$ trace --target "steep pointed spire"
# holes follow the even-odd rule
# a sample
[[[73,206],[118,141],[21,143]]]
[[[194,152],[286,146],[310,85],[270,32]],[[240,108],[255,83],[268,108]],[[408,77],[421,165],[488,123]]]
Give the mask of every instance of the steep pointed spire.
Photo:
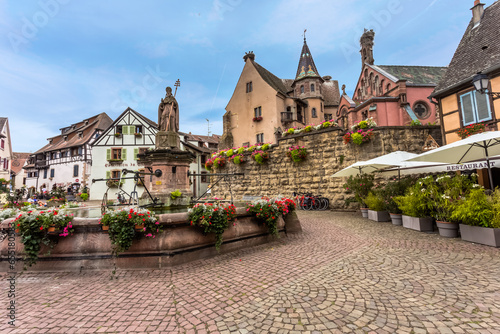
[[[304,34],[304,43],[301,54],[295,81],[308,77],[320,77],[320,76],[316,67],[310,51],[306,42],[305,31]]]

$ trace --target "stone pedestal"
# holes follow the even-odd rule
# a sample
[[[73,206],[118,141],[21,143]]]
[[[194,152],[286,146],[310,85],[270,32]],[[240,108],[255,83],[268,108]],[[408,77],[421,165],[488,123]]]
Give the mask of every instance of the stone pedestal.
[[[189,204],[193,195],[190,188],[188,173],[190,164],[195,160],[195,155],[189,152],[178,149],[156,149],[137,156],[145,167],[151,167],[153,172],[159,169],[162,173],[161,177],[151,176],[144,176],[145,185],[151,194],[153,198],[157,198],[166,206],[185,206]],[[151,203],[151,200],[145,190],[140,200],[141,204]],[[178,189],[182,193],[181,197],[174,200],[171,199],[171,193]]]
[[[180,141],[179,136],[176,132],[170,131],[159,131],[156,136],[156,141],[155,146],[157,150],[168,149],[178,149],[180,146]]]

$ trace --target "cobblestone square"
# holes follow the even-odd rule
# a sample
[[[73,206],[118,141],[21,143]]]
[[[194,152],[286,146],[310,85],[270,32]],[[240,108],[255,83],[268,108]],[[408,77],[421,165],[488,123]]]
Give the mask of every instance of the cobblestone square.
[[[272,243],[160,270],[119,270],[113,279],[111,271],[90,271],[79,273],[22,273],[16,280],[16,328],[7,325],[8,285],[4,275],[0,287],[2,291],[0,302],[3,313],[0,333],[321,333],[500,333],[500,250],[455,239],[445,239],[434,233],[421,233],[388,223],[378,223],[362,218],[359,213],[325,212],[300,212],[303,233],[281,238]]]

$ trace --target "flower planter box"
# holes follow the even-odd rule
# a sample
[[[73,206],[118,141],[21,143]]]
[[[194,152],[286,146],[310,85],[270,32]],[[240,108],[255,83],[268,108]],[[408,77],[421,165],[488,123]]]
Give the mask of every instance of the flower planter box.
[[[415,230],[424,232],[433,231],[433,219],[430,217],[420,218],[403,215],[402,218],[403,227]]]
[[[500,247],[500,229],[496,228],[488,228],[484,227],[472,226],[460,224],[460,232],[462,240],[481,244],[496,247]]]
[[[401,226],[402,224],[402,214],[396,214],[390,213],[390,216],[392,224],[397,226]]]
[[[363,218],[368,218],[368,210],[370,209],[366,208],[360,208],[361,213]]]
[[[378,222],[386,222],[390,221],[390,217],[388,212],[386,211],[380,211],[368,210],[368,219]]]
[[[448,238],[457,238],[459,235],[459,224],[455,223],[437,221],[436,223],[439,231],[440,236]]]

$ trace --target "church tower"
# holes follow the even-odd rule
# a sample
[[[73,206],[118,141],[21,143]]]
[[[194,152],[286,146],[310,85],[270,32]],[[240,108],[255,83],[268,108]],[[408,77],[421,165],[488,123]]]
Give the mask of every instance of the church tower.
[[[374,65],[374,62],[373,49],[375,32],[373,30],[369,30],[365,29],[363,34],[360,39],[360,43],[361,49],[360,51],[362,59],[362,65],[363,67],[365,63],[370,65]]]
[[[297,99],[297,119],[300,123],[302,117],[302,123],[307,124],[314,123],[316,124],[324,118],[324,101],[322,93],[322,86],[324,79],[320,76],[304,36],[304,42],[295,79],[292,86],[294,92],[293,95]]]

